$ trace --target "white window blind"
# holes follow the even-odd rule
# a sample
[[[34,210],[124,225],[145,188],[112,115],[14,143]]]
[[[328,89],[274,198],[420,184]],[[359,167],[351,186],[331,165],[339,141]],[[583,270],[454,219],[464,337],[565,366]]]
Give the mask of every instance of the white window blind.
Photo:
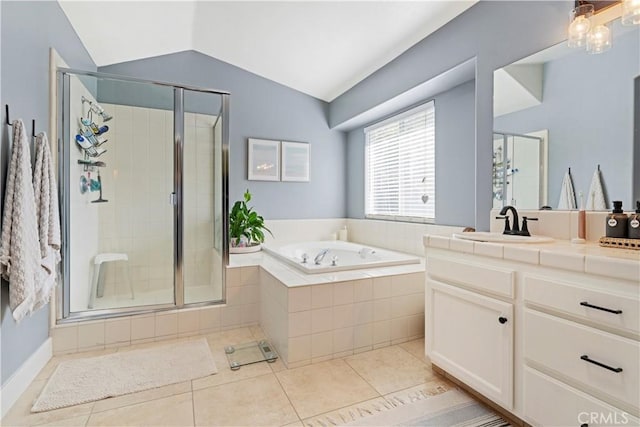
[[[366,190],[365,213],[366,217],[377,217],[402,220],[427,221],[435,219],[435,112],[434,101],[421,106],[366,128],[365,171]]]

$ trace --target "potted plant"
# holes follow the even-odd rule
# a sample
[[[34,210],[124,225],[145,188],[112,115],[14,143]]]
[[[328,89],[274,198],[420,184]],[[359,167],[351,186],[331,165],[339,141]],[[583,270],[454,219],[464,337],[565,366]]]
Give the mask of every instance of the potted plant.
[[[253,209],[248,207],[247,204],[251,199],[251,194],[248,189],[244,194],[244,200],[235,201],[229,216],[229,221],[230,253],[241,253],[256,252],[261,249],[261,243],[265,240],[264,230],[273,236],[270,230],[265,226],[263,217],[257,214]]]

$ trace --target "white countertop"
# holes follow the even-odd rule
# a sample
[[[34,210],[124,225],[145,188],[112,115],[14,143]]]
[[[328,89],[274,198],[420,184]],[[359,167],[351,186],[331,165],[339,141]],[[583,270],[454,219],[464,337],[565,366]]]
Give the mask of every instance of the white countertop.
[[[422,237],[425,248],[437,248],[495,258],[534,264],[561,269],[599,275],[633,281],[640,284],[640,251],[633,250],[601,247],[596,242],[588,242],[584,244],[574,244],[569,241],[559,240],[548,243],[498,243],[478,242],[455,238],[450,235],[439,235],[427,234]]]
[[[229,264],[228,268],[237,268],[255,266],[260,266],[277,279],[288,287],[293,287],[365,279],[402,274],[421,273],[425,271],[425,267],[424,258],[415,256],[420,259],[420,263],[395,266],[354,270],[342,271],[331,273],[307,274],[279,261],[263,251],[249,254],[231,254],[229,258]]]

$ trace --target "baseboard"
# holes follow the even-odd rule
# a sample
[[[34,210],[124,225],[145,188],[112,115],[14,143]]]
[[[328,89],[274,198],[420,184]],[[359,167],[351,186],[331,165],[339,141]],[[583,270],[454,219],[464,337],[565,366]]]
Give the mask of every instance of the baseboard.
[[[7,381],[1,388],[0,393],[0,399],[1,403],[0,412],[0,417],[4,418],[11,408],[32,382],[52,357],[52,339],[49,337],[20,367]]]

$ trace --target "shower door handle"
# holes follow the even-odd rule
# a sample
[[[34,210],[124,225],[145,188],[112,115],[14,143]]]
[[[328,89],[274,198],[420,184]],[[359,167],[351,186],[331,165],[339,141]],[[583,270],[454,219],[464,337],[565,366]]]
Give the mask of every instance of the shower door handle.
[[[177,200],[175,192],[171,192],[169,196],[169,204],[173,206],[176,206],[177,204]]]

